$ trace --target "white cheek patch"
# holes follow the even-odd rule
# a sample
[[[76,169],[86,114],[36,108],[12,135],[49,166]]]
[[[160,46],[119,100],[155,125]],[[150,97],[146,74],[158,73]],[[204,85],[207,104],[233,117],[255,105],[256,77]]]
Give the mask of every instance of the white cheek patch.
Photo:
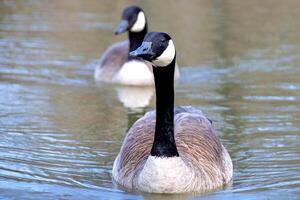
[[[131,27],[130,31],[135,32],[139,32],[143,30],[146,24],[146,19],[144,13],[141,11],[140,11],[137,17],[137,19],[133,26]]]
[[[164,67],[170,64],[173,60],[175,56],[175,48],[174,44],[172,40],[169,40],[168,46],[161,55],[154,60],[152,61],[154,65],[155,64],[158,67]]]

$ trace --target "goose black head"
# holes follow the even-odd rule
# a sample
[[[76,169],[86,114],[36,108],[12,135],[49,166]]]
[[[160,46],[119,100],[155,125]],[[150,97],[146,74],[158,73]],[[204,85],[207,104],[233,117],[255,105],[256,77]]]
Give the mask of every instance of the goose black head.
[[[149,32],[145,37],[143,42],[139,48],[138,48],[134,51],[130,52],[130,55],[134,57],[139,57],[150,62],[156,67],[164,67],[169,65],[175,58],[176,52],[175,47],[171,38],[168,34],[161,32]]]
[[[127,31],[134,32],[139,32],[143,31],[146,27],[146,18],[144,12],[140,7],[136,6],[130,6],[126,8],[125,8],[123,12],[121,20],[115,31],[116,36],[117,35],[123,33]]]

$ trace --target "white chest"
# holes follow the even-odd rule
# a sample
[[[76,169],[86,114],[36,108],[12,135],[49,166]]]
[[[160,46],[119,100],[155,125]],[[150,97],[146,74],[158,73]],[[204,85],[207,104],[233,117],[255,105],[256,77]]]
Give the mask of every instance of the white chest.
[[[145,164],[143,169],[139,175],[136,186],[138,190],[141,190],[146,192],[163,193],[178,193],[187,192],[191,190],[192,184],[194,177],[193,172],[188,168],[180,157],[162,158],[157,157],[149,156]]]
[[[121,84],[128,85],[153,85],[154,83],[153,73],[145,63],[137,60],[133,60],[125,63],[123,65],[119,71],[115,76],[114,78],[114,82]]]

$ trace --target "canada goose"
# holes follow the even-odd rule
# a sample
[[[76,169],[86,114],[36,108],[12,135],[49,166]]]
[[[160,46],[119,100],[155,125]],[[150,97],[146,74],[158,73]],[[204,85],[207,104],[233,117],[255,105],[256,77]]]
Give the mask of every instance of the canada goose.
[[[114,163],[112,173],[114,179],[121,185],[129,189],[135,189],[146,192],[157,193],[172,193],[195,192],[202,192],[216,189],[230,182],[232,177],[233,169],[231,158],[227,151],[224,147],[213,129],[209,120],[203,115],[201,111],[189,106],[174,107],[174,72],[176,56],[175,48],[170,36],[165,33],[152,32],[147,34],[141,46],[129,54],[149,61],[153,66],[153,71],[155,80],[156,98],[156,111],[147,112],[143,117],[136,121],[127,134],[125,138],[120,151]]]
[[[129,51],[133,51],[142,44],[143,39],[147,32],[147,23],[145,15],[143,10],[136,6],[130,6],[125,8],[122,15],[122,19],[116,29],[115,34],[118,35],[127,31],[128,31],[129,39],[115,44],[108,48],[104,53],[101,58],[99,63],[96,67],[94,75],[95,80],[120,84],[131,85],[153,85],[153,76],[151,66],[142,60],[138,58],[134,58],[129,55]]]
[[[144,12],[140,7],[136,6],[130,6],[124,9],[121,20],[119,24],[116,29],[115,34],[118,35],[127,31],[129,39],[115,44],[108,48],[103,54],[99,62],[96,67],[94,75],[95,80],[98,81],[108,82],[126,85],[153,85],[154,83],[152,68],[152,66],[148,63],[139,58],[130,56],[129,52],[134,50],[138,48],[142,43],[143,39],[147,32],[147,21]],[[179,71],[177,67],[176,68],[175,79],[179,78]]]

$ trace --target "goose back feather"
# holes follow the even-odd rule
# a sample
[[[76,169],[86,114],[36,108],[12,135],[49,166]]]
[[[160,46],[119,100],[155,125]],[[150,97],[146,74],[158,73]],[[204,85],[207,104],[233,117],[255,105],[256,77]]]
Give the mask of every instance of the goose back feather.
[[[116,43],[108,48],[103,54],[100,59],[95,69],[95,71],[94,76],[96,80],[100,80],[106,82],[111,82],[112,79],[116,73],[120,70],[124,63],[128,60],[129,44],[129,40],[127,40],[120,42]]]

